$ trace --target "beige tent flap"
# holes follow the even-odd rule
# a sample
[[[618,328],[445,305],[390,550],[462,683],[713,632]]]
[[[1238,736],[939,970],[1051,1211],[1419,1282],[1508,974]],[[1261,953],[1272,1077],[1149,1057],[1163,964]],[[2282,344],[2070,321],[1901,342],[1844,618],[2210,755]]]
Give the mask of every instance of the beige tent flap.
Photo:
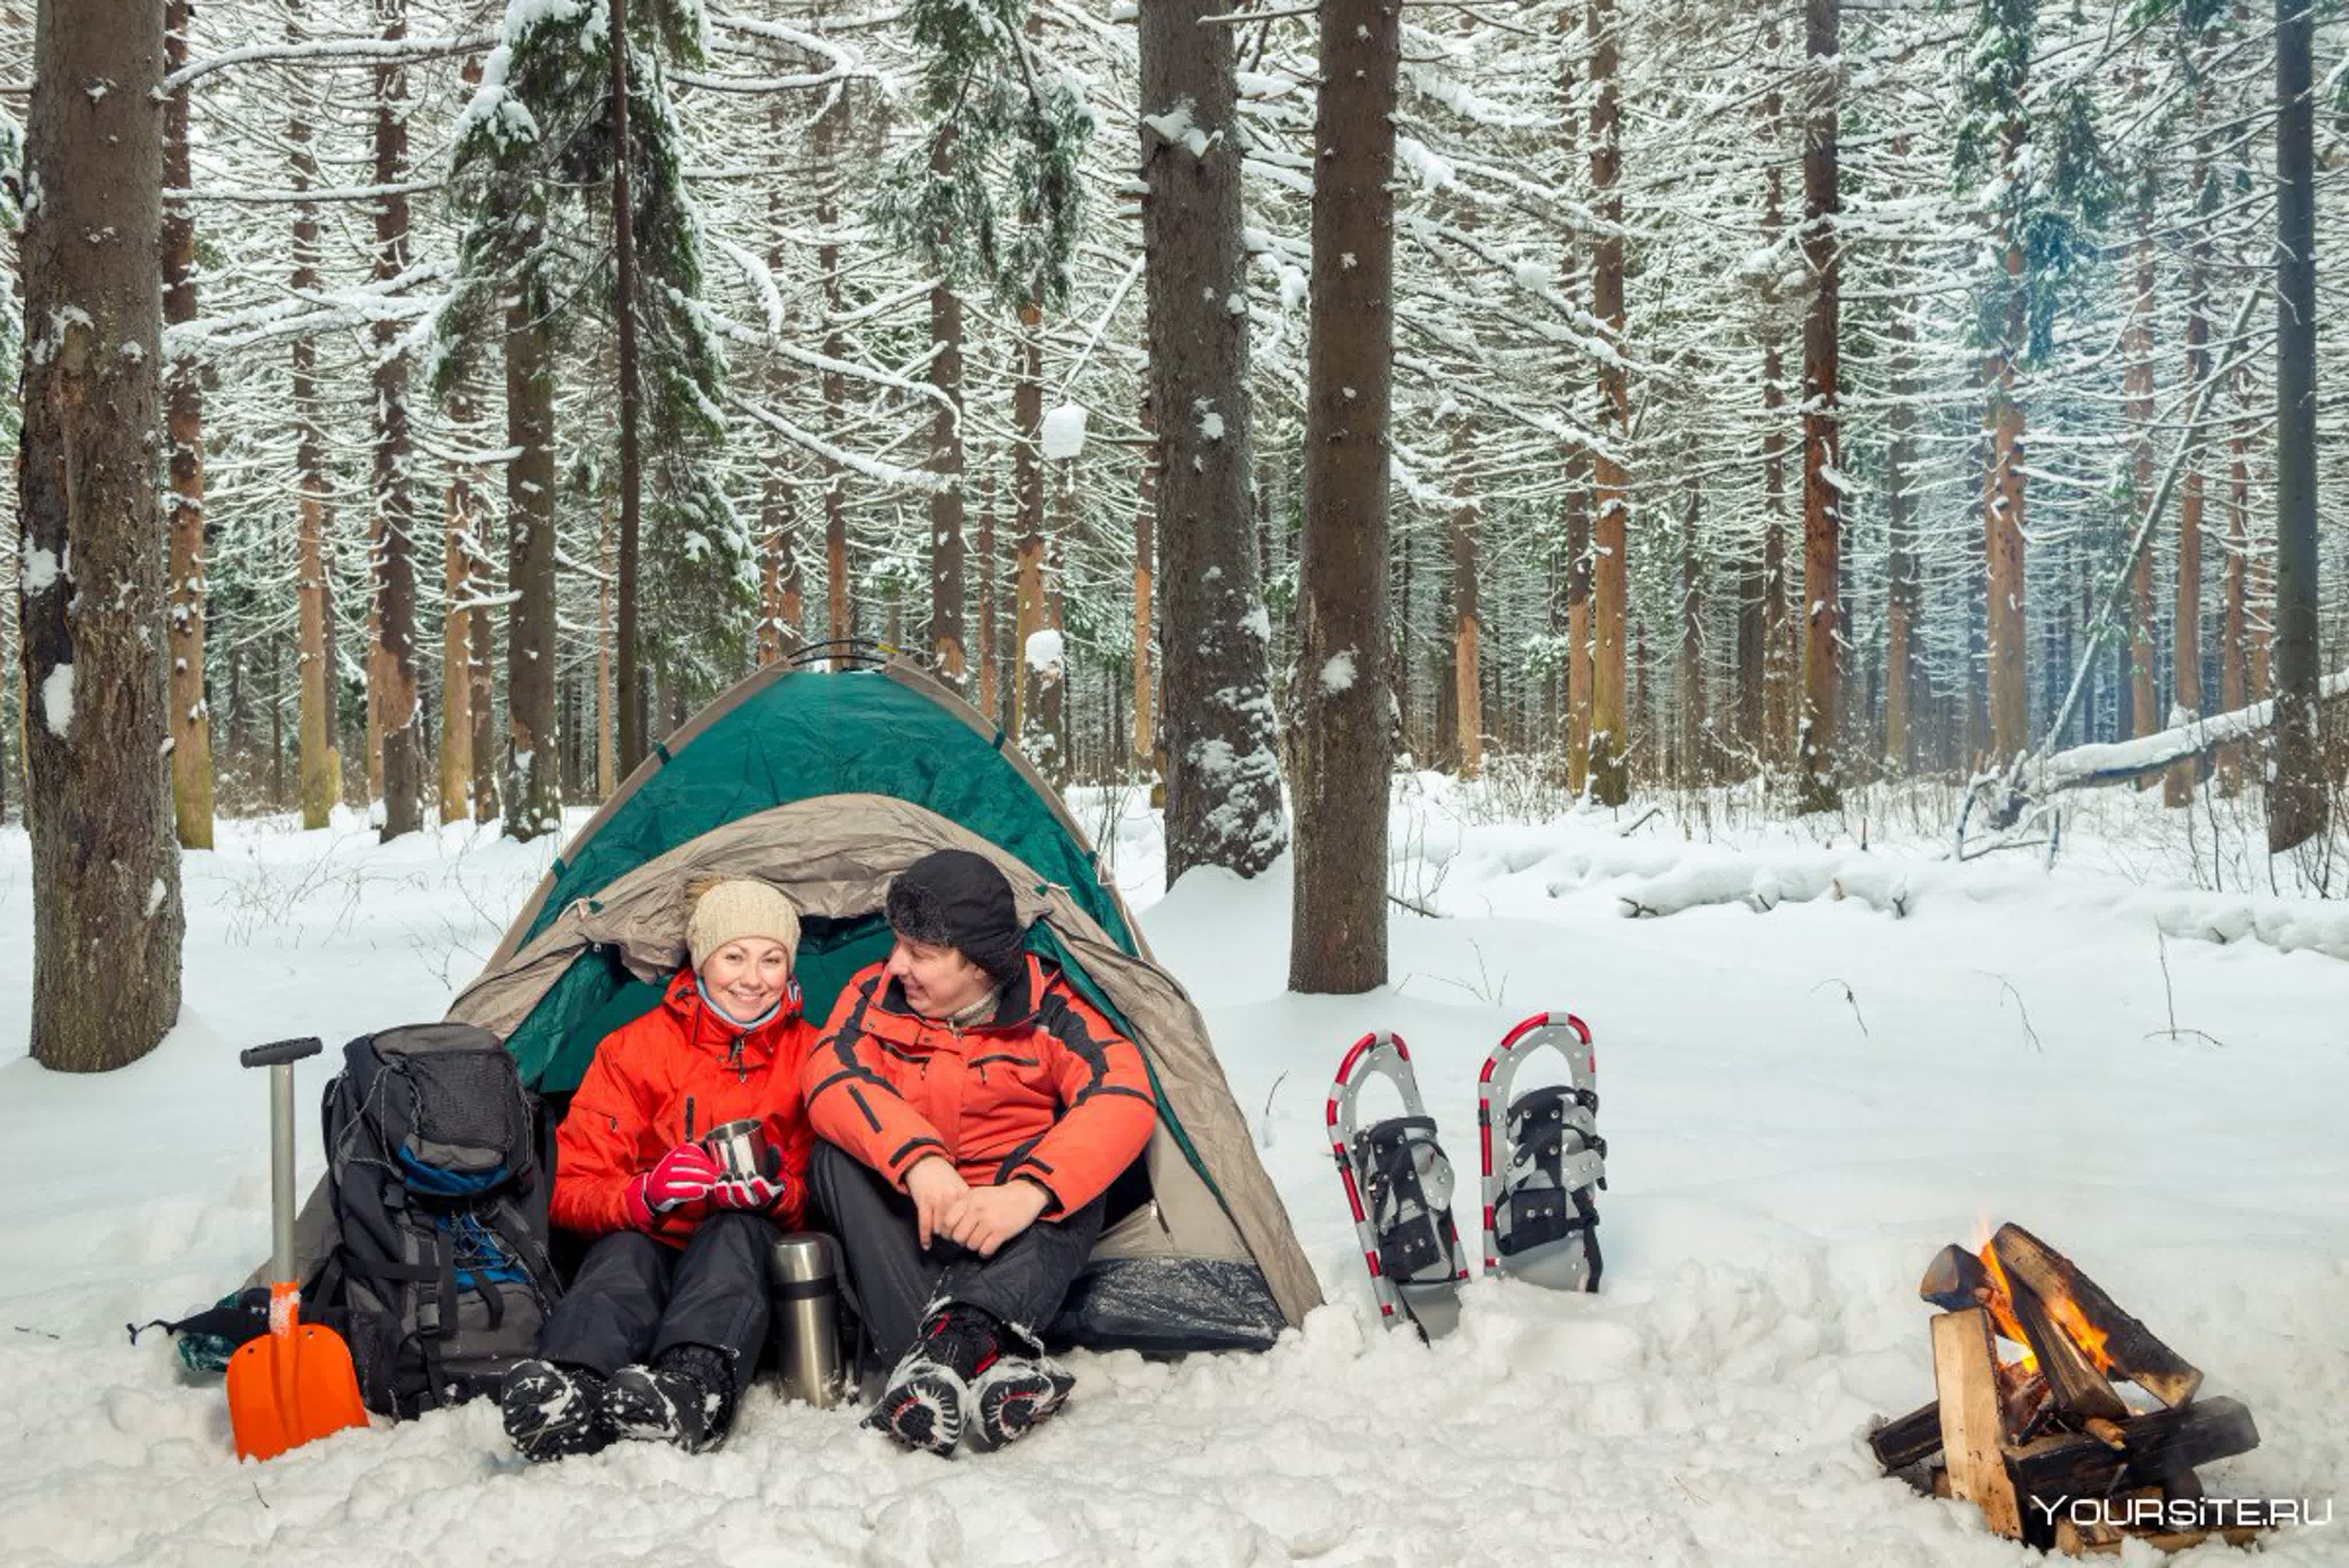
[[[565,909],[531,943],[500,958],[456,1000],[448,1016],[509,1036],[582,952],[599,945],[615,950],[633,975],[657,982],[684,962],[688,885],[712,874],[762,877],[784,890],[806,915],[851,919],[880,909],[890,877],[942,846],[973,850],[999,865],[1014,886],[1023,920],[1044,919],[1088,976],[1126,1018],[1152,1064],[1163,1100],[1222,1193],[1220,1205],[1161,1123],[1145,1157],[1157,1200],[1105,1236],[1099,1256],[1253,1257],[1287,1320],[1294,1325],[1322,1298],[1257,1151],[1195,1007],[1170,976],[1123,951],[1061,887],[1038,888],[1036,872],[990,843],[919,805],[885,795],[846,794],[799,801],[744,817],[681,845]]]

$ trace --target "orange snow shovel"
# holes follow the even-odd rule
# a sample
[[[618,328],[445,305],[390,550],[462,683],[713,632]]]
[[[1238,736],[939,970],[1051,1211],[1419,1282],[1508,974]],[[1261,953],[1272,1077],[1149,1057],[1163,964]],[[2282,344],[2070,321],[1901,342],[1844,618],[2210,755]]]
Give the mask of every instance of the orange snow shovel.
[[[294,1063],[322,1051],[322,1041],[314,1037],[258,1045],[240,1054],[245,1067],[268,1066],[272,1073],[273,1258],[269,1332],[244,1344],[232,1356],[225,1383],[239,1458],[269,1459],[290,1449],[348,1428],[367,1425],[349,1347],[331,1328],[301,1323],[293,1255],[295,1205]]]

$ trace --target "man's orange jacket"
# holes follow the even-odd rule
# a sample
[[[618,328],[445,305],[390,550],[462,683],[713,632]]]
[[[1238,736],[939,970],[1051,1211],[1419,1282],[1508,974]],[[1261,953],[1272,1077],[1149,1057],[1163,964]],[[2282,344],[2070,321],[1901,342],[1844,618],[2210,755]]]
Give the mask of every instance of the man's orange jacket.
[[[1046,1218],[1067,1214],[1093,1200],[1140,1154],[1155,1122],[1155,1103],[1141,1053],[1052,968],[1030,953],[1021,980],[1003,992],[996,1015],[989,1023],[962,1029],[914,1013],[883,963],[867,967],[845,986],[802,1074],[808,1117],[814,1130],[903,1188],[906,1172],[925,1156],[943,1155],[973,1187],[1028,1179],[1048,1192]]]

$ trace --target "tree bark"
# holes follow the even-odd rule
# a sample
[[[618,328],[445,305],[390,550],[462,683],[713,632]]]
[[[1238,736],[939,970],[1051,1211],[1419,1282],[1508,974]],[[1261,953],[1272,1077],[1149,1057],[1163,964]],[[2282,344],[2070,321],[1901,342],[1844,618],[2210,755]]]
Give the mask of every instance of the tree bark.
[[[2250,545],[2248,513],[2249,474],[2248,453],[2249,438],[2239,419],[2230,441],[2230,485],[2222,633],[2220,711],[2236,712],[2255,700],[2249,691],[2247,584]],[[2222,792],[2231,797],[2240,791],[2244,748],[2238,742],[2220,748],[2215,766]]]
[[[342,794],[336,742],[337,674],[333,643],[331,591],[326,536],[330,522],[326,447],[316,393],[315,340],[306,336],[295,338],[291,348],[290,399],[296,432],[299,624],[297,748],[304,827],[325,828]],[[297,202],[291,243],[290,288],[298,297],[316,291],[319,227],[315,203]],[[312,189],[319,182],[313,131],[305,109],[297,109],[287,122],[291,183],[297,192]],[[288,20],[288,41],[301,43],[305,34],[297,20]]]
[[[1014,667],[1017,680],[1014,729],[1021,750],[1050,777],[1060,765],[1057,712],[1046,713],[1048,684],[1058,688],[1060,662],[1051,659],[1050,674],[1031,657],[1031,639],[1048,628],[1044,476],[1041,455],[1042,393],[1041,300],[1031,298],[1020,306],[1018,333],[1019,362],[1013,399],[1015,498],[1020,527],[1017,558]]]
[[[619,439],[619,530],[616,557],[616,641],[617,771],[623,778],[633,772],[646,753],[649,732],[640,643],[640,556],[642,465],[639,358],[632,175],[626,0],[609,0],[612,152],[611,204],[616,272],[615,311]]]
[[[1886,472],[1889,552],[1888,626],[1884,707],[1886,763],[1897,774],[1907,775],[1919,762],[1915,738],[1915,683],[1921,587],[1913,497],[1908,493],[1914,452],[1916,370],[1914,316],[1904,301],[1894,305],[1887,328],[1891,404],[1887,416],[1889,431]],[[1896,164],[1906,164],[1909,143],[1904,132],[1894,138],[1893,154]],[[1895,247],[1895,266],[1905,259],[1905,247]]]
[[[1450,514],[1448,533],[1453,570],[1454,713],[1459,779],[1471,782],[1481,774],[1485,719],[1482,703],[1481,613],[1478,594],[1478,512],[1466,470],[1476,448],[1472,420],[1463,413],[1454,418],[1451,441],[1461,499]]]
[[[1156,427],[1154,502],[1164,572],[1164,654],[1167,883],[1196,866],[1216,866],[1254,877],[1288,846],[1268,664],[1269,628],[1257,537],[1246,251],[1242,242],[1242,156],[1248,140],[1237,111],[1233,27],[1205,22],[1218,8],[1214,0],[1157,0],[1141,11],[1141,177],[1149,358],[1147,401]],[[1136,750],[1150,746],[1147,641],[1137,634]],[[1150,566],[1145,554],[1137,559],[1137,626],[1147,626]],[[1171,116],[1186,120],[1189,140],[1169,140],[1150,120]]]
[[[2025,566],[2024,413],[2016,390],[2015,361],[2023,350],[2025,318],[2023,248],[2017,235],[2004,236],[2003,253],[2007,284],[2002,341],[1993,347],[1984,365],[1992,442],[1985,493],[1985,553],[1988,581],[1987,624],[1987,702],[1992,766],[2003,767],[2029,746],[2024,602]],[[2006,151],[2008,177],[2013,179],[2023,135],[2019,127],[2009,127]]]
[[[1681,543],[1682,566],[1677,732],[1679,736],[1677,780],[1683,788],[1699,786],[1709,777],[1707,690],[1703,633],[1703,605],[1699,529],[1702,499],[1702,481],[1692,475],[1685,482],[1686,498]]]
[[[554,369],[551,345],[528,297],[518,297],[508,306],[504,339],[509,449],[515,452],[506,468],[509,570],[508,705],[512,780],[506,793],[505,835],[522,841],[561,829],[555,688],[556,631],[554,568],[555,535]]]
[[[2127,410],[2132,431],[2132,492],[2140,527],[2155,492],[2155,456],[2152,428],[2155,412],[2154,323],[2156,276],[2153,184],[2150,179],[2140,182],[2136,244],[2135,296],[2125,337]],[[2131,718],[2129,733],[2137,738],[2150,734],[2162,728],[2155,697],[2153,551],[2149,548],[2139,553],[2131,576],[2132,615],[2126,657]]]
[[[2316,453],[2316,344],[2313,104],[2312,98],[2313,11],[2302,0],[2276,0],[2277,336],[2277,533],[2273,658],[2275,697],[2274,768],[2269,805],[2269,849],[2281,854],[2324,830],[2328,811],[2320,732]]]
[[[817,191],[818,260],[826,324],[824,354],[835,363],[844,362],[848,354],[846,337],[839,323],[845,307],[841,275],[840,192],[844,180],[840,166],[840,141],[847,121],[848,96],[843,84],[816,117],[812,136]],[[828,454],[819,460],[824,481],[827,639],[835,644],[846,641],[853,632],[844,479],[843,466]],[[845,385],[843,372],[829,368],[821,372],[827,436],[837,444],[845,431]]]
[[[929,497],[929,643],[936,674],[951,690],[962,694],[967,684],[965,499],[963,490],[963,329],[961,300],[943,280],[930,290],[930,325],[933,350],[929,365],[931,383],[945,401],[933,402],[929,471],[946,483]],[[953,150],[943,134],[932,152],[933,177],[952,178],[954,164]]]
[[[1764,333],[1763,403],[1764,526],[1754,632],[1759,656],[1755,672],[1761,728],[1754,740],[1766,774],[1774,774],[1791,758],[1796,704],[1794,700],[1795,664],[1787,609],[1785,548],[1785,434],[1782,308],[1775,261],[1763,290]],[[1763,224],[1765,244],[1775,252],[1784,223],[1783,169],[1776,155],[1783,140],[1783,99],[1775,82],[1764,96],[1762,113],[1767,154]],[[1781,45],[1775,21],[1764,22],[1764,50],[1775,61]]]
[[[468,629],[474,612],[466,606],[472,594],[470,538],[473,501],[469,473],[460,467],[451,477],[447,490],[444,539],[444,575],[447,607],[443,623],[438,823],[444,826],[470,817],[469,789],[473,770],[471,699]]]
[[[386,842],[421,826],[423,753],[415,653],[416,601],[409,431],[407,401],[409,362],[400,324],[385,317],[375,322],[373,487],[378,536],[376,642],[369,672],[381,719],[384,818],[380,837]],[[374,175],[378,185],[391,192],[407,175],[406,65],[395,60],[376,67]],[[409,211],[406,194],[387,193],[375,196],[376,278],[385,284],[401,275],[409,267]],[[407,0],[374,0],[386,43],[397,43],[407,36]]]
[[[115,8],[44,0],[36,13],[26,156],[26,187],[42,194],[26,207],[22,241],[27,323],[18,474],[25,547],[17,591],[26,711],[27,817],[31,842],[34,961],[29,1052],[51,1071],[104,1072],[145,1056],[178,1018],[184,919],[164,752],[171,732],[165,635],[164,536],[154,445],[160,419],[164,16],[160,5]]]
[[[1796,756],[1798,809],[1806,813],[1839,807],[1841,641],[1839,442],[1839,347],[1840,265],[1838,147],[1839,0],[1806,0],[1807,56],[1813,77],[1806,124],[1804,161],[1805,223],[1802,247],[1812,287],[1805,325],[1804,472],[1805,536],[1803,696]]]
[[[1297,829],[1289,988],[1301,992],[1361,992],[1387,982],[1386,888],[1391,699],[1387,681],[1389,469],[1393,311],[1392,188],[1401,8],[1393,0],[1326,0],[1320,11],[1309,347],[1303,546],[1297,688],[1291,697]]]
[[[192,354],[174,358],[166,373],[170,454],[168,647],[171,654],[170,711],[174,804],[178,840],[183,847],[210,849],[213,842],[213,765],[206,691],[205,478],[202,388],[198,365]],[[171,202],[162,215],[164,321],[173,327],[193,322],[198,314],[194,219],[188,202]],[[181,191],[190,186],[190,91],[183,88],[166,102],[165,187]],[[167,0],[165,70],[173,71],[187,63],[190,0]]]
[[[1137,488],[1133,584],[1133,726],[1131,739],[1131,762],[1145,772],[1154,767],[1157,724],[1154,698],[1157,672],[1153,656],[1158,477],[1162,456],[1154,440],[1143,452]],[[1139,419],[1145,434],[1154,439],[1157,428],[1152,400],[1146,391],[1140,404]]]
[[[998,587],[999,566],[997,543],[995,481],[992,467],[984,469],[979,525],[975,654],[978,674],[977,707],[985,718],[999,726],[1002,722],[999,701],[1000,693]]]
[[[2205,444],[2201,420],[2189,420],[2182,438],[2188,448],[2182,477],[2172,626],[2172,703],[2164,728],[2190,721],[2203,713],[2199,628],[2206,492]],[[2199,129],[2192,178],[2197,225],[2188,250],[2186,342],[2187,348],[2186,406],[2190,410],[2211,372],[2208,281],[2212,247],[2210,223],[2219,197],[2209,160],[2210,141],[2207,124]],[[2196,779],[2196,763],[2185,760],[2164,775],[2164,805],[2174,808],[2191,806]],[[2196,119],[2207,119],[2208,85],[2198,95]]]
[[[1579,800],[1588,787],[1591,734],[1592,657],[1590,601],[1592,576],[1591,537],[1585,487],[1588,465],[1585,449],[1578,443],[1567,458],[1567,492],[1564,503],[1567,562],[1567,767],[1569,794]]]
[[[1590,781],[1592,796],[1602,805],[1619,805],[1629,798],[1631,717],[1626,703],[1627,566],[1629,478],[1625,466],[1630,438],[1628,378],[1619,357],[1600,367],[1599,426],[1604,443],[1595,454],[1595,491],[1593,601],[1594,654]],[[1589,75],[1597,90],[1590,113],[1590,174],[1595,204],[1606,227],[1596,243],[1593,313],[1619,353],[1625,334],[1623,201],[1619,186],[1618,39],[1614,0],[1591,0],[1588,16],[1592,48]]]

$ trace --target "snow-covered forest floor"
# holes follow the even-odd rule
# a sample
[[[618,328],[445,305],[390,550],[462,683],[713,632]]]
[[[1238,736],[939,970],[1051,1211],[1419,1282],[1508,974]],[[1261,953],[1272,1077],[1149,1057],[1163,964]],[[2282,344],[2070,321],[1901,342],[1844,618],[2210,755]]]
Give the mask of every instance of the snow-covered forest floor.
[[[121,1325],[212,1300],[267,1250],[266,1094],[233,1052],[286,1033],[345,1037],[437,1013],[481,961],[554,851],[457,827],[379,846],[356,816],[311,834],[281,818],[222,824],[221,849],[187,857],[186,1002],[179,1029],[146,1061],[100,1079],[52,1076],[25,1058],[31,923],[26,837],[0,833],[0,1561],[15,1563],[320,1562],[1093,1564],[1103,1563],[1985,1564],[2029,1561],[1963,1510],[1876,1478],[1861,1433],[1932,1391],[1920,1271],[1939,1246],[2018,1220],[2064,1249],[2259,1418],[2262,1447],[2205,1472],[2213,1493],[2332,1499],[2349,1473],[2349,903],[2276,894],[2148,797],[2108,790],[2086,802],[2052,876],[2027,848],[1951,866],[1943,816],[1914,800],[1869,820],[1787,828],[1721,796],[1529,822],[1506,783],[1468,791],[1427,774],[1398,790],[1392,877],[1394,909],[1392,986],[1366,998],[1288,996],[1288,867],[1251,884],[1204,872],[1161,898],[1159,830],[1138,795],[1078,791],[1159,956],[1193,992],[1331,1303],[1269,1354],[1155,1366],[1131,1355],[1078,1357],[1080,1394],[1061,1419],[1019,1450],[951,1464],[898,1455],[853,1420],[753,1395],[730,1446],[704,1459],[635,1446],[538,1470],[514,1460],[486,1403],[239,1467],[219,1386],[183,1381],[161,1335],[127,1345]],[[1612,1184],[1602,1203],[1607,1288],[1588,1298],[1475,1283],[1459,1334],[1431,1347],[1380,1332],[1321,1128],[1327,1080],[1345,1044],[1373,1026],[1403,1033],[1464,1181],[1458,1218],[1473,1230],[1475,1069],[1509,1024],[1539,1009],[1571,1009],[1595,1030]],[[2349,1521],[2271,1537],[2265,1563],[2349,1563]],[[316,1172],[316,1063],[303,1076],[305,1184]]]

